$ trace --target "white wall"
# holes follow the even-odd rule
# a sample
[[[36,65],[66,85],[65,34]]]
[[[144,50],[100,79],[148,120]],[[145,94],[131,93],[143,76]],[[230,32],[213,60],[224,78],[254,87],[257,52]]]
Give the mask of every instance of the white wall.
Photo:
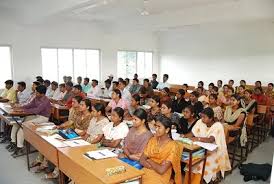
[[[80,48],[87,48],[100,49],[102,54],[101,61],[101,80],[103,80],[110,74],[117,75],[117,52],[119,49],[134,50],[139,50],[143,51],[146,50],[154,52],[154,72],[158,72],[157,56],[158,54],[156,43],[156,37],[149,33],[132,33],[128,34],[122,33],[110,33],[110,31],[105,31],[101,29],[85,23],[66,22],[58,23],[48,23],[41,25],[20,25],[0,20],[1,29],[0,30],[0,45],[11,45],[12,49],[13,63],[13,77],[15,81],[23,80],[30,82],[38,75],[42,75],[42,66],[40,48],[45,47]]]
[[[159,51],[160,55],[160,70],[161,74],[166,73],[170,73],[170,83],[196,85],[199,80],[203,80],[207,84],[210,82],[216,82],[219,78],[226,82],[230,79],[234,79],[237,85],[240,79],[245,79],[247,83],[252,84],[257,80],[261,80],[265,84],[269,82],[274,82],[274,23],[261,21],[256,22],[247,22],[215,24],[188,26],[181,30],[171,30],[161,34],[160,39]]]

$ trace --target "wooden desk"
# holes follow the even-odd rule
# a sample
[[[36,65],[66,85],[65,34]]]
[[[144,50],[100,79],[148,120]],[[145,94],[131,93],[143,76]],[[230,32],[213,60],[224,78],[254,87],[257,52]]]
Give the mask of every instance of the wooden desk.
[[[79,184],[85,184],[89,183],[96,184],[115,184],[120,183],[124,181],[139,177],[140,177],[145,173],[141,170],[138,170],[116,158],[105,159],[101,160],[92,160],[83,155],[89,151],[96,150],[96,145],[89,145],[91,146],[86,146],[78,148],[72,148],[68,147],[64,148],[59,148],[59,169],[76,183]],[[106,168],[109,168],[117,166],[122,166],[122,165],[126,167],[126,172],[124,173],[111,176],[107,176],[106,171],[105,173]]]
[[[68,116],[69,115],[61,115],[61,112],[67,112],[64,114],[69,114],[69,109],[68,107],[57,104],[52,103],[51,106],[52,104],[52,111],[51,113],[53,118],[60,122],[60,121],[64,121],[67,120]]]
[[[97,103],[101,103],[105,105],[103,106],[107,106],[107,104],[112,100],[110,99],[104,98],[100,98],[92,97],[88,96],[87,98],[91,100],[92,105],[96,104]]]
[[[0,103],[0,107],[1,111],[5,113],[5,115],[10,116],[18,116],[22,117],[30,115],[32,115],[32,113],[30,113],[22,111],[14,111],[14,110],[11,106],[10,104],[6,103]]]
[[[183,151],[184,152],[188,152],[189,154],[189,160],[187,161],[182,161],[182,162],[187,164],[188,166],[188,172],[189,170],[188,175],[189,173],[188,178],[189,178],[188,181],[189,181],[188,184],[191,184],[191,180],[192,168],[194,165],[198,164],[203,161],[203,163],[202,174],[200,183],[203,183],[203,179],[205,168],[207,156],[207,150],[199,146],[193,144],[191,145],[183,143],[184,148]],[[203,158],[193,161],[193,159],[192,154],[197,151],[202,150],[200,149],[204,149],[205,150],[205,154]]]

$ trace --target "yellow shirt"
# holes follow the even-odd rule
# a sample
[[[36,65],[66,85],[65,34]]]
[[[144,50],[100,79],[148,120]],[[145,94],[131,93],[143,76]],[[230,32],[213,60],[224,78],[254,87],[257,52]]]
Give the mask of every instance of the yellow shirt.
[[[9,102],[14,103],[16,102],[16,91],[13,87],[9,89],[7,89],[5,88],[1,95],[1,97],[2,97],[9,100]]]

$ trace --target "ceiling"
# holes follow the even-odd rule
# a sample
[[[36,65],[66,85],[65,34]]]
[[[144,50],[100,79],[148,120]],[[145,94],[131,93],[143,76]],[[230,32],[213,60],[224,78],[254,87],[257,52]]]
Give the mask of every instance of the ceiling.
[[[64,20],[81,21],[101,25],[110,29],[117,30],[126,29],[159,31],[163,31],[183,28],[187,26],[192,26],[211,23],[244,21],[265,20],[274,21],[274,0],[23,0],[0,0],[0,17],[22,24],[42,24],[46,21],[60,21]]]

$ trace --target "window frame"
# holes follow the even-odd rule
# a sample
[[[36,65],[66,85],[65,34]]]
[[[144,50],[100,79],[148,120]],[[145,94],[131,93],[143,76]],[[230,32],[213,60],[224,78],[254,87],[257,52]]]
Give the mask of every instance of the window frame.
[[[14,72],[15,74],[14,69],[14,65],[13,52],[13,48],[11,44],[0,44],[0,47],[9,47],[10,53],[10,67],[11,65],[10,69],[11,75],[11,80],[14,80]]]

